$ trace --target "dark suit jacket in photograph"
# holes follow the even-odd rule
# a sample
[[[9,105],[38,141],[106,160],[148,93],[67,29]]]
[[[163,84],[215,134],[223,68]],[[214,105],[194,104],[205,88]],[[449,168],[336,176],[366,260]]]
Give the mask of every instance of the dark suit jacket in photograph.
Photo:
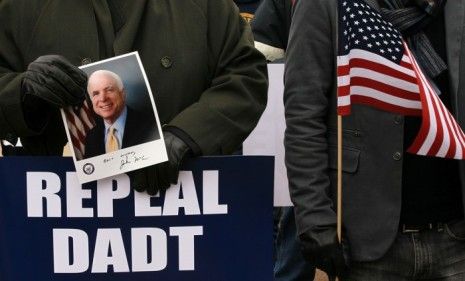
[[[121,148],[125,148],[155,140],[160,138],[155,119],[150,116],[127,107],[127,116]],[[105,126],[102,118],[97,118],[96,122],[97,122],[96,126],[89,131],[86,137],[84,158],[88,158],[100,155],[105,154]]]

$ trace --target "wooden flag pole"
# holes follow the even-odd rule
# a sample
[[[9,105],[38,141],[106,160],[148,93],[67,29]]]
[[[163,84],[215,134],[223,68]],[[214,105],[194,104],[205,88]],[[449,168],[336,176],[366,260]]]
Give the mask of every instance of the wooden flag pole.
[[[338,240],[341,244],[342,238],[342,116],[338,114],[338,121],[337,119],[338,125],[338,134],[337,139],[338,137],[337,156],[337,192],[337,232]]]
[[[342,116],[338,114],[337,125],[337,163],[337,235],[339,243],[343,242],[342,241]],[[338,276],[334,280],[339,281]]]
[[[337,210],[336,208],[337,216],[337,237],[340,244],[342,240],[342,117],[339,113],[337,119]],[[339,49],[339,36],[336,36],[336,45]],[[339,11],[337,8],[336,16],[337,20],[336,22],[339,22]],[[339,23],[336,27],[336,34],[339,34]],[[339,97],[339,87],[337,87],[337,97]],[[339,281],[339,279],[336,275],[335,281]]]
[[[342,118],[341,114],[338,114],[337,119],[337,210],[336,208],[337,214],[337,236],[340,244],[342,240]],[[339,46],[339,36],[336,36],[336,46],[340,47]],[[339,22],[339,9],[336,13],[337,22]],[[339,34],[339,25],[336,25],[337,34]],[[339,87],[337,87],[337,97],[339,97]]]
[[[336,213],[337,211],[337,237],[340,244],[342,240],[342,116],[338,114],[337,123],[337,208]],[[331,281],[333,280],[331,276],[328,276],[328,279]],[[339,277],[335,277],[335,281],[339,281]]]

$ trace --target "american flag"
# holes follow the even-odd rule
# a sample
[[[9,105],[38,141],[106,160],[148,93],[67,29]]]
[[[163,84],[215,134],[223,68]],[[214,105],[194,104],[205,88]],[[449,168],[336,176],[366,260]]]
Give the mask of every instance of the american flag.
[[[338,112],[341,116],[350,114],[352,102],[372,106],[379,109],[404,115],[418,116],[422,118],[421,127],[413,143],[407,151],[414,154],[448,158],[465,159],[465,136],[462,130],[440,99],[428,80],[425,76],[398,30],[394,28],[392,24],[384,20],[380,13],[361,0],[339,0],[339,7],[338,14],[339,20],[337,70],[338,96]]]
[[[95,126],[95,121],[93,115],[93,110],[91,109],[90,102],[86,99],[82,106],[73,106],[65,108],[64,107],[64,111],[71,139],[73,149],[77,160],[83,159],[85,151],[85,139],[87,132]]]

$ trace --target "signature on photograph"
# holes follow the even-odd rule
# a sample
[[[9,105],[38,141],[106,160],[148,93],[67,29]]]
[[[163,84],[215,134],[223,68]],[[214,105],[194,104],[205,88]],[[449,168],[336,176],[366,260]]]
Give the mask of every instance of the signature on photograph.
[[[131,151],[123,154],[120,156],[120,170],[128,164],[136,163],[140,161],[148,160],[148,158],[144,155],[140,153],[136,153],[135,151]]]

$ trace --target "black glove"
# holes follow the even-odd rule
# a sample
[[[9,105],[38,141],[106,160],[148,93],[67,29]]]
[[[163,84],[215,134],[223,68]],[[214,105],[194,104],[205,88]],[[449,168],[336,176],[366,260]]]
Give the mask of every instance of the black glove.
[[[336,231],[336,227],[326,227],[315,231],[313,228],[311,236],[305,233],[300,235],[301,248],[304,258],[309,262],[327,274],[331,280],[335,277],[339,277],[343,278],[347,276],[348,268],[343,253],[341,245],[338,241]]]
[[[81,70],[67,61],[64,57],[56,55],[48,55],[37,58],[34,62],[30,63],[26,71],[22,80],[22,88],[23,102],[27,105],[31,105],[31,101],[37,101],[37,98],[54,107],[62,107],[70,105],[80,105],[85,99],[87,83],[87,75]]]
[[[157,194],[161,190],[165,190],[172,184],[177,184],[180,166],[183,160],[190,150],[189,146],[181,139],[172,133],[170,132],[164,132],[164,138],[169,161],[127,173],[131,180],[131,187],[140,192],[147,191],[148,194],[153,195]]]

